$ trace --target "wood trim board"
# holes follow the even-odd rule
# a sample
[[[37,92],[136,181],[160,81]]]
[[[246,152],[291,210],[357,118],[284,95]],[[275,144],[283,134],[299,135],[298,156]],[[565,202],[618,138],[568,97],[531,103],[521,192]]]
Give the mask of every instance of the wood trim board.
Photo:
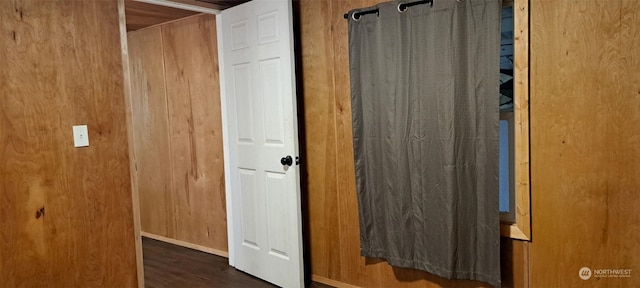
[[[136,261],[138,288],[145,288],[144,275],[144,270],[142,250],[140,212],[140,208],[136,167],[136,162],[133,131],[132,108],[131,77],[130,73],[128,49],[127,32],[125,14],[124,0],[118,0],[119,25],[121,41],[122,57],[122,66],[124,78],[123,81],[125,101],[127,130],[129,157],[129,162],[131,183],[132,205],[134,229]]]
[[[514,116],[515,168],[516,222],[512,224],[506,223],[502,223],[500,229],[502,236],[523,240],[530,240],[531,236],[530,217],[531,217],[530,204],[530,185],[529,112],[529,0],[514,0],[514,77],[515,81],[514,86]]]
[[[227,258],[229,257],[229,253],[225,251],[220,250],[207,247],[200,245],[194,244],[187,242],[166,237],[159,235],[154,234],[145,232],[141,232],[141,236],[144,237],[164,242],[180,246],[215,255]]]

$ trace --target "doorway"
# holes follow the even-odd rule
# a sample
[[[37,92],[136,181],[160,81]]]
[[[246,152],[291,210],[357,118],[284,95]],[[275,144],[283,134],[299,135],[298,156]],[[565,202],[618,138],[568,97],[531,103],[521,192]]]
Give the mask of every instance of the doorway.
[[[286,89],[279,89],[291,85],[277,80],[291,73],[286,63],[293,63],[292,44],[287,55],[290,60],[280,62],[278,56],[269,56],[268,62],[238,63],[247,71],[256,67],[258,72],[235,78],[237,70],[226,69],[221,62],[218,42],[235,45],[225,51],[246,49],[236,46],[240,29],[236,22],[226,24],[214,15],[196,14],[128,32],[128,55],[131,95],[133,157],[137,181],[141,236],[230,258],[230,264],[239,269],[276,283],[293,287],[302,285],[302,280],[282,273],[293,270],[291,265],[282,270],[273,261],[299,263],[299,254],[287,254],[300,249],[300,225],[298,181],[294,180],[298,170],[293,161],[284,162],[278,157],[276,166],[269,160],[272,155],[261,150],[242,150],[248,153],[233,153],[247,140],[229,136],[243,131],[251,125],[264,125],[256,128],[257,133],[264,131],[264,143],[257,141],[255,145],[264,145],[271,153],[276,145],[273,132],[283,128],[282,144],[298,138],[294,133],[289,135],[284,124],[296,123],[295,118],[287,118],[268,109],[287,110],[279,104],[287,103]],[[291,17],[291,9],[274,8],[258,0],[227,11],[241,11],[236,14],[247,18],[244,23],[257,20],[260,25],[244,25],[258,28],[259,43],[256,52],[272,43],[286,43],[290,38],[284,31],[291,28],[286,20]],[[236,179],[232,171],[250,171],[250,165],[261,159],[266,161],[265,175],[278,176],[254,183],[254,189],[249,189],[244,178],[230,186]],[[264,112],[264,122],[248,123],[249,117],[232,116],[234,113],[252,115]],[[256,156],[236,167],[227,163],[239,163],[237,159],[252,153]],[[249,225],[268,228],[264,231],[249,231]],[[251,244],[251,255],[242,256],[247,243]],[[227,73],[230,80],[225,91],[222,75]],[[242,104],[263,103],[255,105],[238,105],[248,97],[252,97],[252,101]],[[219,94],[221,90],[231,95],[227,100]],[[264,213],[255,220],[244,216]],[[262,264],[260,255],[264,255],[270,262]],[[217,26],[230,28],[220,33]],[[239,119],[243,127],[232,124]],[[280,6],[285,7],[291,3],[282,1]],[[267,7],[261,15],[258,7]],[[258,224],[263,219],[268,220],[266,225]],[[280,233],[283,229],[297,233]],[[230,198],[238,199],[230,205]],[[280,48],[269,51],[280,53]],[[292,143],[282,147],[295,147]],[[249,239],[253,234],[259,238]],[[264,270],[274,273],[259,273]],[[295,109],[295,98],[291,106]]]
[[[196,249],[228,258],[221,118],[215,24],[215,15],[198,14],[169,22],[128,32],[128,43],[132,101],[131,102],[134,150],[138,179],[137,183],[140,207],[141,234],[146,237]]]

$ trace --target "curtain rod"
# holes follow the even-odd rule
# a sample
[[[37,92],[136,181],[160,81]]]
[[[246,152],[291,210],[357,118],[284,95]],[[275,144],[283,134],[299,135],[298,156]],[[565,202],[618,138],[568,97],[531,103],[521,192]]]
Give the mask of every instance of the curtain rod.
[[[405,12],[408,8],[416,5],[425,4],[429,4],[433,7],[433,1],[435,0],[420,0],[422,1],[417,1],[405,3],[400,3],[398,6],[398,11],[401,12]],[[380,9],[376,8],[374,9],[362,11],[359,11],[352,14],[352,18],[355,20],[359,20],[362,15],[373,14],[379,14],[379,10]],[[346,13],[344,15],[344,19],[348,19],[350,14]]]

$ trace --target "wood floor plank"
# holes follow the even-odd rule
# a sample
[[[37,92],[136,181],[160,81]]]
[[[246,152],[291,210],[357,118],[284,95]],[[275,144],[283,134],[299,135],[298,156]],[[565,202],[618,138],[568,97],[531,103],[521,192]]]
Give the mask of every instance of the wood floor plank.
[[[233,268],[227,264],[229,259],[215,255],[143,237],[143,246],[145,283],[147,288],[190,287],[240,287],[265,288],[278,287]],[[312,283],[310,288],[327,288],[332,287],[319,283]]]
[[[147,238],[143,238],[143,248],[146,288],[180,287],[254,287],[258,288],[263,287],[267,288],[276,287],[268,283],[237,270],[228,265],[228,259],[226,258],[155,240]]]

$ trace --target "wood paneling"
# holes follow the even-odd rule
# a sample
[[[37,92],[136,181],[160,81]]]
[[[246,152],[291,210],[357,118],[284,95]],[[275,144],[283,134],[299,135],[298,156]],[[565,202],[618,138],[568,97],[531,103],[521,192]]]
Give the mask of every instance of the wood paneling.
[[[117,1],[69,1],[7,0],[0,3],[0,120],[0,287],[133,287],[137,285],[134,231],[126,123],[122,60]],[[71,125],[88,124],[91,147],[74,149]]]
[[[203,2],[218,6],[219,8],[217,9],[224,9],[241,4],[250,1],[248,0],[194,0],[198,2]]]
[[[134,122],[137,161],[141,210],[142,231],[154,235],[209,248],[207,251],[228,251],[224,180],[217,48],[214,16],[204,14],[130,33],[129,40],[133,84]]]
[[[140,2],[133,0],[125,0],[126,8],[127,31],[135,31],[144,28],[164,23],[194,15],[200,13],[187,10],[174,8]],[[170,0],[166,2],[171,2],[210,9],[221,10],[247,2],[249,0]]]
[[[301,48],[303,82],[302,83],[304,120],[304,129],[300,136],[308,144],[302,147],[306,159],[302,162],[306,186],[302,191],[308,191],[308,237],[312,240],[308,242],[313,273],[327,277],[339,277],[339,270],[340,245],[338,237],[337,213],[335,213],[338,202],[336,193],[325,193],[325,191],[337,191],[337,176],[335,168],[336,157],[335,144],[335,117],[334,106],[333,47],[330,23],[324,17],[329,15],[330,4],[326,1],[308,1],[302,3],[300,11],[302,50]]]
[[[530,242],[526,241],[518,241],[505,237],[501,237],[501,264],[502,286],[503,287],[529,288],[529,248]]]
[[[249,1],[250,0],[171,0],[172,2],[176,2],[185,4],[195,6],[218,10],[223,10],[230,7]]]
[[[531,287],[636,287],[640,281],[640,212],[640,199],[638,195],[640,180],[640,75],[637,70],[640,65],[640,2],[619,0],[605,1],[590,0],[578,1],[563,0],[559,1],[531,1],[531,160],[532,204]],[[585,266],[594,269],[632,269],[631,278],[593,278],[583,282],[578,276],[579,269]]]
[[[130,0],[125,1],[127,31],[133,31],[171,21],[197,14],[199,13],[196,12],[168,7],[156,5]]]
[[[163,26],[163,43],[168,102],[170,143],[172,152],[173,188],[175,195],[175,204],[177,232],[177,239],[186,241],[220,250],[227,251],[226,203],[225,199],[220,98],[217,51],[216,24],[214,15],[202,15]]]
[[[368,1],[332,1],[332,10],[328,18],[333,29],[334,75],[336,145],[336,160],[342,159],[334,162],[337,175],[337,195],[338,203],[336,211],[339,218],[337,224],[340,247],[340,277],[346,282],[361,286],[377,286],[386,284],[379,281],[383,272],[373,265],[365,265],[366,259],[360,256],[359,226],[358,209],[355,182],[351,112],[349,61],[347,22],[343,17],[343,13],[354,8],[370,6],[380,1],[370,0]],[[366,277],[366,275],[378,275],[378,277]]]
[[[174,214],[174,196],[172,186],[172,167],[170,159],[169,134],[168,129],[166,86],[164,76],[164,68],[161,27],[157,26],[134,33],[129,33],[128,39],[131,80],[133,122],[135,155],[137,163],[138,187],[142,231],[152,232],[159,235],[176,235],[176,224]]]
[[[299,30],[301,58],[302,92],[304,111],[304,138],[306,159],[303,163],[307,185],[303,189],[307,195],[309,211],[309,243],[312,280],[344,287],[482,287],[489,285],[480,282],[447,280],[418,270],[393,268],[381,259],[366,259],[360,256],[359,226],[353,157],[348,51],[347,23],[342,15],[350,9],[374,5],[381,1],[373,0],[346,1],[342,0],[318,0],[314,1],[301,1],[298,16],[300,25]],[[511,264],[506,271],[524,271],[526,262],[524,243],[514,242],[512,246],[503,247],[503,258]],[[519,275],[514,275],[508,282],[514,284],[527,282]]]

